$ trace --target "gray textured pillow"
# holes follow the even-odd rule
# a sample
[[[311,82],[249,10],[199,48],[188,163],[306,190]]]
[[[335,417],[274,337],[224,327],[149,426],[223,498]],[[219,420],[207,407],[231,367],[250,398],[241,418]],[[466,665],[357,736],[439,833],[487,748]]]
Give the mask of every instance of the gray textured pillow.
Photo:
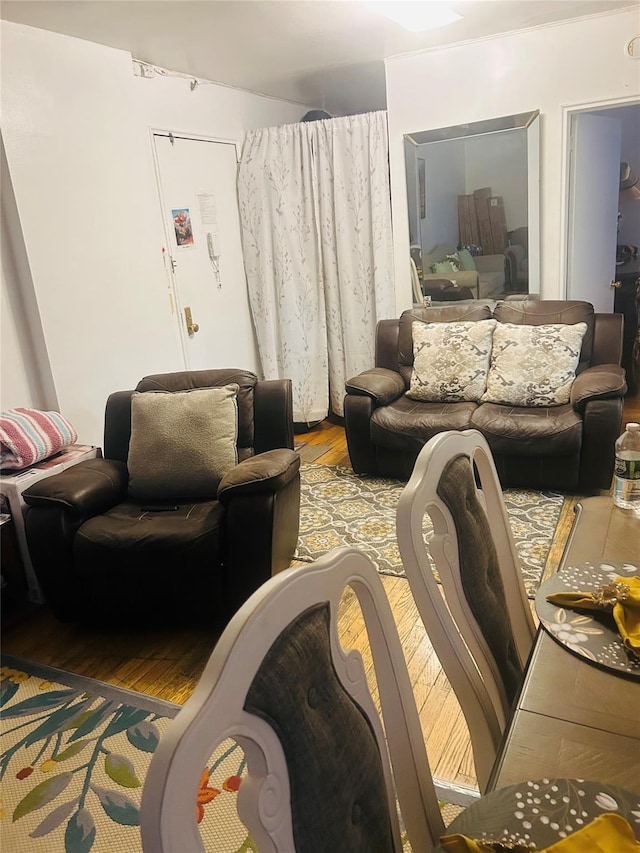
[[[571,390],[579,360],[583,338],[588,326],[582,322],[575,324],[547,324],[538,326],[498,323],[494,333],[490,367],[487,379],[487,388],[481,399],[485,402],[524,407],[543,407],[563,405],[569,402]]]
[[[461,321],[446,323],[435,322],[429,323],[413,322],[412,327],[414,362],[409,389],[406,394],[408,398],[422,401],[445,402],[478,401],[486,389],[486,383],[492,346],[492,336],[498,321],[492,319],[476,321]]]
[[[182,498],[215,497],[218,484],[224,474],[237,464],[237,399],[238,385],[232,384],[218,388],[207,388],[173,392],[134,392],[131,401],[131,435],[127,464],[129,472],[129,495],[142,500],[170,500]]]

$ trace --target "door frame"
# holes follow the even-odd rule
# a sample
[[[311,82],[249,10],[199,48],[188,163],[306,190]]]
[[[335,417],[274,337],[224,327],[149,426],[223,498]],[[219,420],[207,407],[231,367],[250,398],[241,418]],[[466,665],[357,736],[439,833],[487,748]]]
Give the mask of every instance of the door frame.
[[[152,157],[160,217],[160,225],[163,241],[166,251],[163,255],[164,265],[169,295],[170,311],[174,318],[183,361],[183,370],[190,370],[190,364],[186,330],[183,318],[183,308],[177,278],[174,273],[169,250],[172,234],[168,232],[168,228],[163,211],[164,202],[159,160],[155,142],[156,136],[194,141],[200,141],[231,145],[235,150],[236,166],[240,161],[241,140],[234,138],[217,137],[201,133],[149,126],[149,141]]]
[[[569,218],[571,167],[571,130],[573,117],[579,113],[597,111],[635,105],[640,105],[640,97],[636,95],[623,97],[561,105],[562,115],[561,129],[562,137],[561,180],[561,217],[559,267],[559,280],[562,284],[563,299],[567,299],[567,290],[569,255]]]

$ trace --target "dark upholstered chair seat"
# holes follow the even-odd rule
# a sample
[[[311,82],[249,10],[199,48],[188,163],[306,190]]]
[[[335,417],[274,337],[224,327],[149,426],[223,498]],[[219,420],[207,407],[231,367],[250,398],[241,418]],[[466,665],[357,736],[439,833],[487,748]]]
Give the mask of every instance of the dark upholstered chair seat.
[[[561,456],[573,454],[579,455],[582,442],[582,418],[570,404],[544,408],[515,407],[484,403],[474,411],[471,420],[472,427],[481,431],[487,440],[493,453],[512,455],[538,455]]]
[[[74,542],[74,553],[81,563],[86,556],[88,562],[87,570],[91,572],[91,563],[102,556],[111,562],[115,570],[119,570],[122,560],[137,565],[141,560],[157,565],[157,560],[175,562],[178,558],[185,563],[191,558],[199,558],[218,550],[221,524],[224,516],[222,504],[216,500],[204,500],[179,504],[177,510],[159,512],[143,511],[139,503],[125,501],[103,514],[90,519],[78,529]]]
[[[105,614],[117,620],[134,620],[141,615],[166,610],[166,601],[169,594],[175,619],[189,622],[196,618],[218,618],[224,605],[225,590],[220,581],[222,570],[220,562],[222,530],[224,523],[224,511],[221,503],[217,500],[182,503],[177,511],[142,512],[139,504],[125,501],[106,513],[92,518],[80,527],[73,541],[73,557],[76,580],[86,592],[89,601],[104,601]],[[104,584],[108,578],[109,593],[105,593]]]

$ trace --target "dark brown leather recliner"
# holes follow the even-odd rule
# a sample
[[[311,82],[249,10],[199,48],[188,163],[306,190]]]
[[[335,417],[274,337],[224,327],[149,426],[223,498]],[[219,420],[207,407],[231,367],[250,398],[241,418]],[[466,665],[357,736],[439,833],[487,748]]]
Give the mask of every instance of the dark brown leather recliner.
[[[151,510],[142,508],[149,503],[129,497],[127,461],[131,431],[131,390],[111,394],[106,405],[103,459],[88,460],[25,489],[27,540],[35,571],[54,613],[61,619],[118,621],[151,617],[192,620],[195,616],[223,622],[272,574],[288,567],[296,547],[299,527],[300,457],[293,449],[292,389],[290,380],[259,381],[255,374],[234,368],[153,375],[140,380],[136,391],[178,391],[238,384],[238,464],[224,475],[211,497],[161,502]]]
[[[577,301],[521,300],[495,302],[482,300],[407,310],[399,320],[382,320],[377,325],[375,367],[347,381],[344,414],[349,455],[354,471],[408,480],[421,447],[435,434],[448,430],[478,429],[487,439],[503,486],[589,491],[609,488],[613,471],[615,440],[620,432],[625,385],[624,370],[620,367],[622,340],[622,316],[618,314],[596,314],[589,303]],[[477,321],[493,317],[500,322],[516,324],[588,323],[569,404],[548,407],[522,408],[485,402],[420,402],[407,397],[413,365],[412,322]]]

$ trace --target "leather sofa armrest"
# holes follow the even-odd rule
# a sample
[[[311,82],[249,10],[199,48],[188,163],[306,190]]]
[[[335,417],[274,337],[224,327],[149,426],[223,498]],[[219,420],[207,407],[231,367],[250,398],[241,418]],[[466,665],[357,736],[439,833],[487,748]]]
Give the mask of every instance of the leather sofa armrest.
[[[592,367],[586,369],[576,377],[571,388],[570,401],[575,410],[583,412],[587,403],[593,400],[611,399],[623,397],[627,389],[624,369],[615,364],[605,364]]]
[[[116,460],[104,459],[95,459],[82,462],[59,473],[34,484],[21,494],[28,506],[48,509],[61,508],[70,512],[73,517],[81,516],[87,518],[106,512],[126,498],[128,482],[128,472],[125,464]]]
[[[277,448],[287,448],[293,451],[294,445],[292,381],[289,379],[278,379],[276,380],[263,380],[256,383],[254,394],[254,446],[256,455]]]
[[[378,406],[386,405],[399,397],[406,389],[403,377],[398,373],[385,368],[372,368],[348,380],[345,386],[347,393],[363,396],[367,396],[373,399]]]
[[[594,318],[594,333],[591,366],[610,364],[620,364],[622,359],[623,341],[624,317],[621,313],[595,313]]]
[[[228,506],[230,501],[236,496],[263,493],[274,493],[285,487],[299,472],[301,460],[298,453],[289,449],[284,448],[271,450],[244,460],[224,475],[218,487],[217,497],[223,505]]]
[[[516,265],[524,261],[525,257],[525,247],[519,244],[515,244],[506,247],[504,251],[505,256],[510,257],[515,261]]]

